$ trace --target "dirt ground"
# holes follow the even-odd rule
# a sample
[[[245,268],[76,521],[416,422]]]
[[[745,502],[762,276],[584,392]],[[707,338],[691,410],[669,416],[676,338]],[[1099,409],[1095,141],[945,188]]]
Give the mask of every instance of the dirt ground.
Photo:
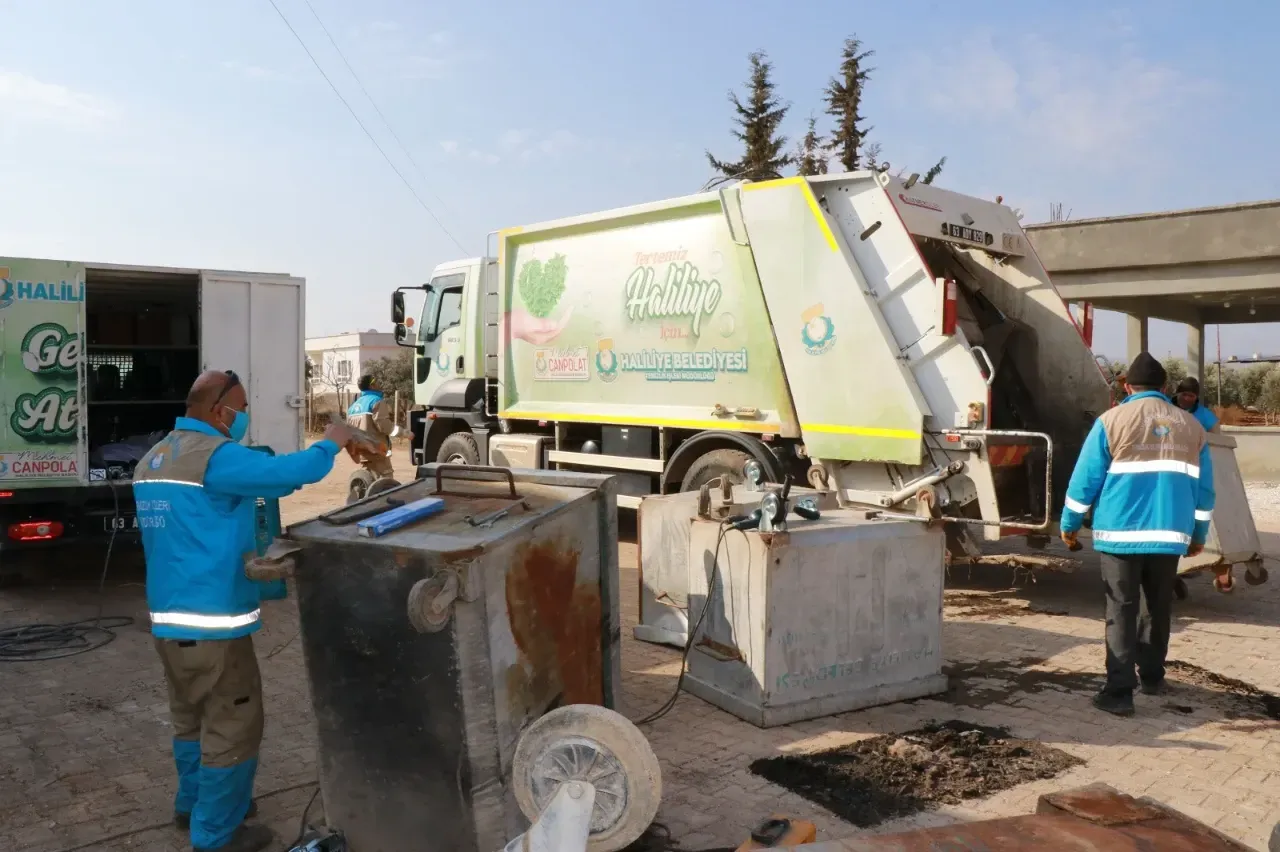
[[[1029,813],[1042,793],[1103,780],[1129,794],[1152,796],[1256,849],[1265,849],[1269,831],[1280,819],[1280,729],[1270,697],[1280,690],[1280,579],[1225,595],[1214,592],[1205,576],[1190,578],[1190,599],[1175,604],[1169,695],[1138,697],[1137,716],[1125,720],[1095,712],[1088,702],[1102,672],[1102,598],[1096,562],[1087,551],[1076,575],[1026,575],[990,565],[949,572],[942,648],[952,687],[943,695],[768,729],[754,728],[685,692],[669,713],[643,729],[662,763],[663,798],[654,850],[670,839],[686,851],[739,845],[758,821],[776,812],[816,822],[822,839]],[[0,662],[0,848],[38,852],[168,852],[190,848],[171,824],[173,773],[164,682],[149,634],[140,566],[123,553],[114,558],[101,593],[101,557],[81,562],[65,554],[49,561],[36,584],[0,591],[0,625],[68,622],[101,614],[131,618],[107,645],[79,656],[45,663]],[[1080,762],[1055,777],[1027,781],[861,829],[854,822],[751,771],[760,759],[820,752],[878,742],[886,748],[941,720],[1009,732],[1010,737],[1052,747]],[[260,817],[283,842],[292,839],[316,784],[318,757],[296,607],[288,600],[268,603],[255,641],[263,674],[267,726],[257,784]],[[638,615],[637,548],[628,540],[620,545],[623,635],[621,712],[640,719],[669,700],[680,669],[680,653],[631,638]],[[342,457],[329,478],[288,498],[281,507],[287,524],[341,505],[352,464]],[[1263,489],[1255,509],[1266,553],[1280,554],[1280,489]],[[396,457],[402,479],[412,475],[403,453]]]
[[[900,734],[885,735],[829,750],[761,759],[751,763],[752,772],[825,807],[858,827],[872,827],[887,820],[909,816],[942,804],[958,804],[969,799],[982,798],[1030,781],[1052,778],[1083,763],[1079,758],[1037,742],[1014,737],[1006,730],[951,720]]]

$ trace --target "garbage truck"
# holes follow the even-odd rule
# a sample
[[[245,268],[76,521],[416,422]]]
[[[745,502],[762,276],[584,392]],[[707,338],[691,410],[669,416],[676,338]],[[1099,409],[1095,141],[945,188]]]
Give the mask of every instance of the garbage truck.
[[[304,280],[287,275],[15,258],[0,258],[0,532],[0,576],[30,568],[11,556],[114,536],[136,539],[138,529],[130,479],[136,464],[185,411],[185,396],[201,369],[234,370],[249,389],[252,414],[249,442],[282,453],[299,449],[302,440]]]
[[[694,490],[719,477],[742,483],[745,468],[771,482],[792,481],[835,493],[841,503],[943,523],[950,553],[976,558],[981,542],[1018,534],[1041,546],[1053,535],[1072,467],[1094,419],[1112,404],[1107,379],[1009,207],[876,170],[741,183],[678,198],[492,233],[485,257],[440,264],[424,286],[398,288],[391,301],[397,339],[416,349],[412,461],[613,472],[621,506],[637,506],[645,495]],[[404,295],[413,289],[426,295],[412,342]]]

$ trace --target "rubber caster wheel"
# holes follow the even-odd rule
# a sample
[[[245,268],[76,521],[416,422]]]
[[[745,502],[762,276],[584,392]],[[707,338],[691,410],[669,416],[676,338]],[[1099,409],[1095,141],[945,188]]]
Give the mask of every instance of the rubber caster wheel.
[[[1254,586],[1261,585],[1267,582],[1269,575],[1266,568],[1260,566],[1254,571],[1246,571],[1245,575],[1245,579],[1248,584]]]
[[[1215,589],[1221,593],[1230,593],[1235,589],[1233,576],[1229,573],[1215,575],[1213,582]]]
[[[363,500],[368,494],[369,488],[375,483],[375,476],[367,470],[360,470],[353,473],[348,481],[347,505]]]
[[[536,720],[521,736],[513,760],[512,775],[515,798],[524,816],[532,822],[545,809],[563,783],[582,780],[593,785],[596,791],[587,848],[588,852],[617,852],[637,840],[655,819],[661,799],[661,772],[659,762],[646,738],[632,722],[610,709],[593,705],[570,705],[556,709]]]
[[[392,477],[382,477],[373,481],[367,488],[365,493],[365,497],[371,497],[394,489],[400,487],[400,483]]]
[[[1183,578],[1179,577],[1175,579],[1173,590],[1176,599],[1180,601],[1186,600],[1189,596],[1189,591],[1186,582]]]

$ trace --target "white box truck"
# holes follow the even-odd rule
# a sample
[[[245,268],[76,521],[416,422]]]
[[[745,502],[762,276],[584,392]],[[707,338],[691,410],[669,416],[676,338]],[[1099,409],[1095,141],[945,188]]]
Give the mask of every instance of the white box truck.
[[[416,348],[416,411],[411,419],[414,461],[605,471],[617,473],[621,506],[636,506],[644,495],[693,490],[721,475],[741,483],[746,463],[755,461],[768,481],[794,480],[835,493],[841,503],[943,521],[953,555],[978,556],[978,542],[1016,534],[1042,545],[1053,534],[1075,458],[1095,418],[1111,405],[1109,385],[1077,325],[1027,240],[1013,211],[1004,205],[873,171],[738,184],[721,190],[498,232],[494,256],[441,264],[422,288],[400,288],[392,298],[398,339]],[[409,342],[403,291],[423,288],[427,296],[414,341]]]
[[[130,480],[135,463],[184,413],[186,392],[202,369],[234,370],[248,386],[251,413],[250,442],[283,453],[297,450],[302,442],[304,280],[286,275],[89,263],[23,258],[0,258],[0,529],[0,550],[6,553],[55,547],[121,533],[137,535]],[[12,569],[14,561],[6,559],[0,571]]]

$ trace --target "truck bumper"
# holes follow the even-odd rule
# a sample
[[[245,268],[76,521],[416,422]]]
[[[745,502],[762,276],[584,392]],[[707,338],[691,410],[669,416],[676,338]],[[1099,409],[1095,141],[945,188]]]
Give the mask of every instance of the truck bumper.
[[[117,544],[139,541],[136,523],[136,511],[131,484],[127,481],[113,484],[105,483],[83,486],[13,490],[0,490],[0,552],[30,552],[107,541],[115,530]],[[47,525],[47,530],[41,534],[38,525]]]

